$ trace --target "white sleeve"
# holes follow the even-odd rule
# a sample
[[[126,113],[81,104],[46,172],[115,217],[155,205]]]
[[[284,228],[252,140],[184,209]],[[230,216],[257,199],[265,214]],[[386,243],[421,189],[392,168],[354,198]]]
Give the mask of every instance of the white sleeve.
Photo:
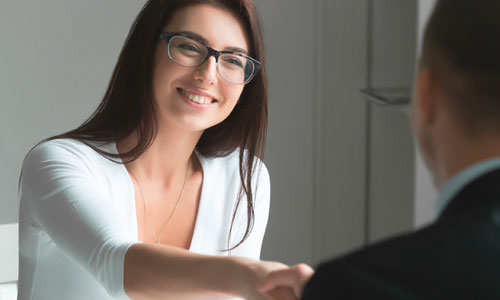
[[[253,182],[255,203],[254,203],[255,221],[251,232],[247,239],[239,246],[230,252],[232,256],[240,256],[247,257],[259,260],[262,244],[264,237],[269,215],[270,201],[270,180],[268,171],[264,163],[259,160],[260,163],[256,164],[255,175],[256,180]],[[243,238],[247,225],[247,213],[246,198],[242,198],[241,202],[238,209],[237,222],[235,219],[235,230],[231,240],[231,246],[235,245]]]
[[[47,142],[39,145],[28,154],[23,163],[21,187],[21,200],[25,209],[32,221],[44,231],[60,249],[86,269],[92,276],[98,280],[111,296],[117,299],[129,299],[125,293],[123,283],[125,254],[128,248],[133,242],[127,239],[113,221],[113,215],[105,195],[100,192],[84,157],[75,150],[65,146]]]

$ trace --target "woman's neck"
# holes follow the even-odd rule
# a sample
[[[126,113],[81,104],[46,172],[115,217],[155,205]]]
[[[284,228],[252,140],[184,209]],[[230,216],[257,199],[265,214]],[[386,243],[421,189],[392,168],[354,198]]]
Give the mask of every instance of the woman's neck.
[[[137,177],[152,183],[157,182],[167,185],[173,184],[179,178],[185,176],[186,168],[192,169],[195,163],[193,160],[195,147],[203,132],[181,132],[177,130],[159,130],[157,135],[151,146],[137,159],[126,166],[128,170],[132,170]],[[124,139],[117,142],[117,149],[121,154],[131,149],[137,144],[138,140],[137,132],[135,132]]]

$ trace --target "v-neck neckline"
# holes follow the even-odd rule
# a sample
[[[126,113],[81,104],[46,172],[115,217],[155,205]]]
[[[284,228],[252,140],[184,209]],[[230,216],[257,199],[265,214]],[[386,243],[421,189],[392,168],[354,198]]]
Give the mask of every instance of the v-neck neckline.
[[[195,225],[191,239],[190,245],[188,250],[192,252],[195,248],[194,241],[195,243],[199,230],[199,225],[205,203],[204,198],[206,187],[205,182],[207,182],[206,177],[207,175],[205,161],[203,156],[195,150],[195,154],[200,164],[202,172],[202,178],[201,193],[198,205],[197,214],[195,222]],[[135,194],[134,185],[131,177],[123,162],[120,157],[119,161],[122,171],[127,179],[129,186],[129,196],[132,205],[134,216],[134,225],[136,232],[135,237],[138,242],[144,242],[139,240],[138,232],[137,213],[135,199]],[[113,142],[113,150],[115,154],[119,154],[117,147],[115,142]]]

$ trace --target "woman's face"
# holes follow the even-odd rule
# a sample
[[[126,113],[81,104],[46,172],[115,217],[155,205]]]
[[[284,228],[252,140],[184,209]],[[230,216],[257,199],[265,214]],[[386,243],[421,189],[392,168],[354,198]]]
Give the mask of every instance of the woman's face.
[[[217,72],[215,57],[211,57],[201,65],[197,67],[185,67],[174,62],[169,58],[165,41],[160,40],[155,53],[153,75],[153,90],[160,130],[165,125],[177,127],[189,131],[200,131],[215,125],[227,118],[237,103],[244,86],[228,82],[221,78]],[[217,50],[231,50],[235,48],[240,48],[249,51],[247,39],[244,28],[239,19],[229,11],[206,4],[197,4],[177,10],[163,32],[191,32],[206,40],[207,45]],[[189,99],[198,96],[198,102],[203,98],[204,105]]]

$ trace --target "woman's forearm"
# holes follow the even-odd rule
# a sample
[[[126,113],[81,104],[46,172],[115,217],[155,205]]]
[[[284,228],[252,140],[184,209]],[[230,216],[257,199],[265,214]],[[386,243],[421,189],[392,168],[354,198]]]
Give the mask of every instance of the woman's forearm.
[[[265,269],[259,270],[258,265],[252,265],[253,260],[241,258],[203,255],[193,253],[183,249],[161,245],[145,244],[133,244],[128,250],[125,258],[124,285],[126,293],[133,299],[212,299],[220,299],[226,297],[244,296],[253,292],[248,290],[248,286],[256,285],[260,278],[259,273],[266,273]]]

